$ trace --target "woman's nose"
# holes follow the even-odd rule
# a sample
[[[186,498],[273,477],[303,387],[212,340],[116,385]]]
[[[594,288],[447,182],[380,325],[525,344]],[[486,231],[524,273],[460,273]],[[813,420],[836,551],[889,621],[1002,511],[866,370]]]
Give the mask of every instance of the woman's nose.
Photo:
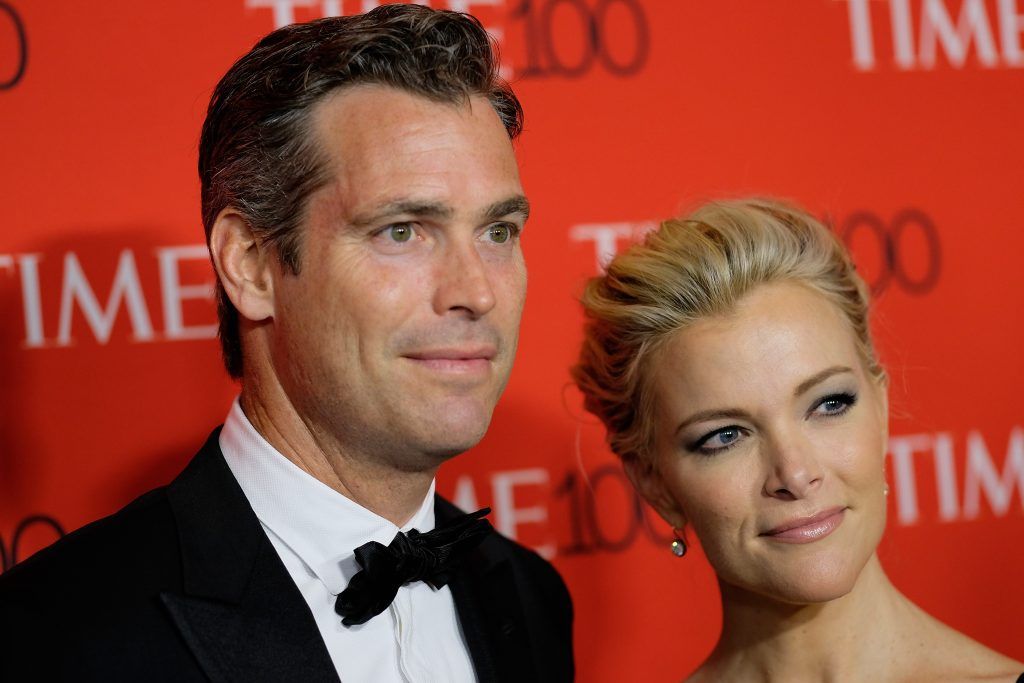
[[[821,484],[824,473],[820,460],[811,443],[795,435],[783,438],[775,439],[767,446],[767,474],[764,486],[764,493],[769,496],[789,500],[795,500],[805,498]]]

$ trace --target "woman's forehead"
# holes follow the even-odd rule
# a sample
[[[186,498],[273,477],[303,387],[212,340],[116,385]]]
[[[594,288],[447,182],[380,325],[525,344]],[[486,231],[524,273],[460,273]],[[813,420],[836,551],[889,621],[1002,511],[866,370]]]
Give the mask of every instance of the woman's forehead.
[[[860,365],[853,330],[839,309],[823,295],[803,285],[787,282],[762,285],[745,295],[732,310],[724,314],[700,320],[674,334],[663,347],[655,365],[659,376],[675,386],[692,386],[704,395],[726,391],[730,393],[746,388],[765,388],[765,384],[788,390],[825,368],[840,365]]]

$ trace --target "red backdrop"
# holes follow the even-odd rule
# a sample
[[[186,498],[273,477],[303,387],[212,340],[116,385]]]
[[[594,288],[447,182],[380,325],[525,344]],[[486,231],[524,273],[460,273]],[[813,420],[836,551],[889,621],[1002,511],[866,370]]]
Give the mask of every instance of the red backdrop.
[[[485,442],[441,470],[440,490],[466,505],[491,504],[498,527],[552,557],[575,595],[579,670],[581,680],[679,680],[713,645],[720,621],[714,577],[698,549],[680,561],[668,552],[665,526],[640,507],[567,377],[581,335],[577,293],[602,260],[643,233],[651,223],[703,198],[754,193],[791,197],[831,221],[850,246],[877,294],[876,333],[892,378],[889,527],[880,553],[895,584],[934,615],[1005,653],[1024,659],[1024,548],[1023,272],[1019,255],[1024,246],[1021,160],[1024,155],[1024,8],[1019,0],[749,0],[435,0],[430,4],[475,12],[501,42],[506,69],[527,109],[527,126],[517,150],[535,214],[524,237],[531,279],[517,366]],[[374,0],[237,0],[148,3],[113,0],[55,3],[0,1],[0,316],[0,544],[3,567],[174,476],[225,412],[237,389],[220,368],[194,171],[198,133],[211,87],[237,56],[279,23],[372,8]]]

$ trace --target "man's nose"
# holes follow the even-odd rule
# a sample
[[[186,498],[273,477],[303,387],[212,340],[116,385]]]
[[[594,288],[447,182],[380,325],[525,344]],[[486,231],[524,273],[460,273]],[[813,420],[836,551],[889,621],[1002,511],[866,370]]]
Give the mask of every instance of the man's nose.
[[[469,317],[478,318],[488,313],[496,304],[495,292],[491,280],[491,273],[487,263],[476,247],[475,243],[459,243],[446,244],[443,257],[438,265],[437,285],[434,301],[434,309],[440,316],[452,312],[462,312]]]

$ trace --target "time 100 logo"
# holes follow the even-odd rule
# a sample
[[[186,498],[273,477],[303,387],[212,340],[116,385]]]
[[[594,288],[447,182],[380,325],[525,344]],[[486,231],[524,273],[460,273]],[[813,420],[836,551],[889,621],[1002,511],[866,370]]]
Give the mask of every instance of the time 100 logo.
[[[516,75],[525,78],[550,77],[554,76],[577,78],[599,69],[617,76],[629,76],[641,71],[646,63],[650,49],[650,35],[648,19],[640,0],[520,0],[511,4],[509,29],[522,37],[517,43],[521,43],[525,52],[520,63],[515,66]]]

